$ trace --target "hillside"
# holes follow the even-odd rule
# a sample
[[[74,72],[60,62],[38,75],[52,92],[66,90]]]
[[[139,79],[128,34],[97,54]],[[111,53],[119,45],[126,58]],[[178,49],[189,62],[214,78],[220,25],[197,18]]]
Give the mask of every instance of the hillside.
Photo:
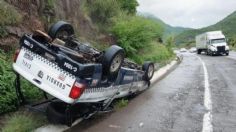
[[[169,36],[176,36],[184,32],[185,31],[191,30],[191,28],[178,27],[174,27],[167,24],[166,23],[164,35],[163,37],[164,39],[168,37]]]
[[[0,88],[2,92],[0,95],[0,114],[16,110],[18,105],[16,95],[13,88],[14,84],[15,75],[12,71],[12,58],[15,48],[19,47],[19,40],[25,33],[29,34],[39,29],[46,32],[52,24],[59,20],[63,20],[72,24],[74,28],[79,40],[90,44],[96,48],[104,50],[111,45],[116,44],[122,47],[125,51],[125,57],[126,57],[142,65],[144,61],[152,61],[161,65],[164,65],[175,56],[172,50],[173,40],[166,45],[156,40],[161,40],[164,30],[160,23],[136,14],[136,8],[138,4],[136,0],[66,0],[36,0],[32,1],[28,0],[0,0]],[[38,90],[33,88],[29,82],[23,80],[22,86],[26,99],[32,100],[32,101],[40,99],[42,97]],[[0,129],[1,127],[1,121],[0,123]]]
[[[164,42],[169,36],[176,36],[184,32],[184,31],[191,30],[191,28],[179,27],[175,27],[168,24],[167,24],[159,18],[157,18],[157,17],[150,14],[144,13],[146,14],[141,14],[144,15],[146,17],[156,21],[161,24],[164,28],[163,38]]]
[[[64,20],[72,23],[75,28],[80,30],[75,30],[81,37],[89,40],[92,38],[97,38],[98,35],[97,30],[94,26],[89,17],[88,18],[84,12],[83,14],[82,5],[84,0],[79,1],[75,0],[66,1],[62,0],[56,0],[58,1],[50,0],[41,1],[37,0],[35,1],[21,0],[0,0],[0,40],[0,48],[5,50],[12,49],[12,47],[18,46],[18,41],[21,36],[25,33],[30,33],[35,30],[38,29],[46,31],[51,24],[58,20]],[[67,8],[71,6],[73,8]]]
[[[204,28],[198,29],[196,29],[185,31],[182,33],[178,35],[177,35],[175,40],[177,45],[184,43],[188,43],[192,41],[194,41],[194,39],[196,35],[207,31],[222,30],[226,37],[231,38],[236,35],[236,11],[234,12],[222,20],[215,24]]]

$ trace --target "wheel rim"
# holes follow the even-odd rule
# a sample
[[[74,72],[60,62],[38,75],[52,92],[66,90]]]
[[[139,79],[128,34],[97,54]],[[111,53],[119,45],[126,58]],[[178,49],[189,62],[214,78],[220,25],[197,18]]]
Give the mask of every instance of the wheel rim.
[[[110,69],[110,72],[114,72],[120,67],[122,60],[122,55],[116,55],[114,59],[112,61]]]
[[[150,65],[148,69],[148,78],[151,78],[153,76],[154,70],[154,66],[152,65]]]
[[[56,36],[56,38],[63,39],[64,39],[68,38],[69,34],[67,31],[63,30],[61,31],[59,31]]]

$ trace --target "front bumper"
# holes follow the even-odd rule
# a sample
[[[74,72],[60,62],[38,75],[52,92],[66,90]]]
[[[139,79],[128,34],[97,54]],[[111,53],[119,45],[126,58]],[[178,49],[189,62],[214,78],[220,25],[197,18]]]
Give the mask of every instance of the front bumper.
[[[229,53],[229,50],[224,50],[226,51],[212,51],[212,54],[216,55],[219,54],[224,54]]]

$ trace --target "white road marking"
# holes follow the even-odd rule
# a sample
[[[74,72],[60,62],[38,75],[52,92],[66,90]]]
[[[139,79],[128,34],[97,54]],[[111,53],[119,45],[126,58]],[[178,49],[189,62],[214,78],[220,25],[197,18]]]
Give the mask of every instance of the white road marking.
[[[209,85],[209,81],[208,72],[205,64],[203,60],[198,56],[197,56],[200,61],[202,64],[204,72],[204,85],[205,89],[204,96],[204,105],[206,109],[208,112],[204,114],[203,121],[203,123],[202,132],[213,132],[212,119],[212,106],[211,95]]]

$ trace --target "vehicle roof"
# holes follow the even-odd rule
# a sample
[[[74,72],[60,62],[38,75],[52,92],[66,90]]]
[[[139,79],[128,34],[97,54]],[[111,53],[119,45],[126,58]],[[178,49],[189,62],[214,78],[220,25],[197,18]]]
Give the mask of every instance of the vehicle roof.
[[[206,32],[207,35],[217,35],[222,34],[223,35],[222,31],[209,31],[211,32]]]
[[[206,32],[198,35],[195,37],[200,37],[198,38],[205,36],[207,36],[208,39],[214,39],[221,38],[225,38],[224,33],[223,35],[222,31],[208,31],[210,32]]]

